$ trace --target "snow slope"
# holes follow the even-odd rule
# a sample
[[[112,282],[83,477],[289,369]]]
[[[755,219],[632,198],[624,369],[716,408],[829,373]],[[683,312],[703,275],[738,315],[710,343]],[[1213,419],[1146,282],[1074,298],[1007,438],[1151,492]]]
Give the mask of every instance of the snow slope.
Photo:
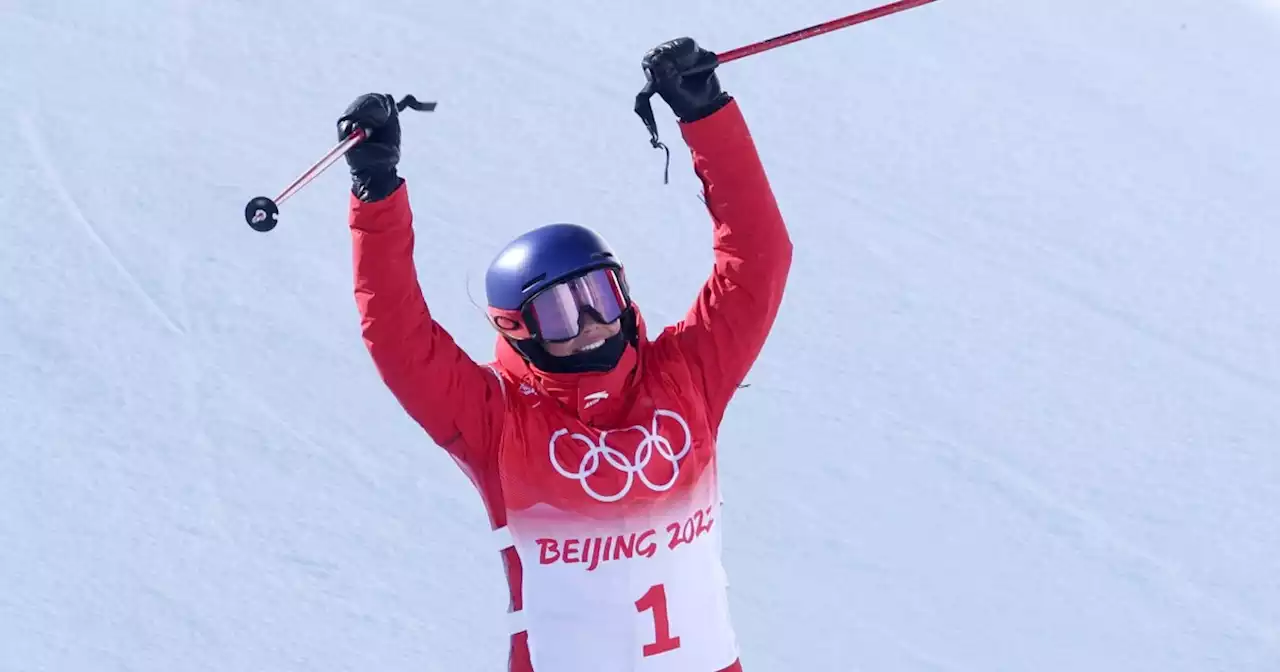
[[[1280,669],[1280,319],[1277,202],[1280,192],[1280,12],[1272,1],[941,2],[724,66],[721,80],[742,102],[794,235],[797,262],[777,329],[723,429],[727,568],[748,670],[1262,671]],[[672,184],[631,108],[645,48],[684,33],[722,50],[870,6],[870,1],[575,3],[303,3],[13,0],[0,4],[0,123],[8,132],[0,177],[0,671],[501,670],[505,659],[504,583],[478,498],[450,460],[405,416],[377,379],[360,341],[351,290],[346,181],[341,164],[285,205],[279,229],[263,236],[242,224],[243,202],[278,190],[334,142],[333,120],[356,94],[376,90],[441,100],[437,113],[406,119],[403,168],[417,212],[423,282],[436,315],[476,358],[492,353],[479,278],[497,245],[526,228],[557,219],[597,226],[621,252],[652,324],[677,319],[709,269],[709,229],[686,154],[666,108],[658,107],[662,134],[673,145]]]

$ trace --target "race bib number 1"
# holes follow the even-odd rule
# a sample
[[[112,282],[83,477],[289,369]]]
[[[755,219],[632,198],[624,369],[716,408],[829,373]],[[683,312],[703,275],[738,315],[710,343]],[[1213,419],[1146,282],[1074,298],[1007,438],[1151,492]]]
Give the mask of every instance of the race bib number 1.
[[[644,645],[642,651],[644,657],[653,656],[680,648],[680,638],[671,636],[665,589],[664,584],[655,584],[635,603],[637,611],[641,613],[652,611],[652,616],[654,621],[655,641],[649,644]]]

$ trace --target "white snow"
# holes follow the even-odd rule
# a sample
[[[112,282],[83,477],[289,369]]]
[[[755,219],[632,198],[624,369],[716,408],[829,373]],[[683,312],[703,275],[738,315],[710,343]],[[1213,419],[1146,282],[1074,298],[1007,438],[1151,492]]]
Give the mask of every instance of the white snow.
[[[720,51],[871,6],[870,0],[600,3],[216,2],[13,0],[0,5],[0,214],[0,671],[493,670],[505,665],[505,584],[479,500],[452,461],[407,418],[377,378],[361,342],[351,289],[345,165],[340,163],[283,206],[280,227],[263,236],[242,223],[247,198],[275,194],[337,140],[333,121],[360,92],[379,91],[441,101],[434,114],[405,113],[403,170],[416,209],[422,282],[436,315],[477,359],[491,355],[493,336],[481,313],[483,268],[501,243],[536,224],[569,220],[597,227],[624,256],[636,295],[654,326],[679,318],[710,267],[710,228],[671,113],[657,105],[662,136],[673,146],[671,185],[632,108],[645,49],[682,34]],[[742,103],[792,231],[797,262],[777,329],[723,427],[726,561],[747,670],[1248,672],[1280,669],[1280,234],[1280,16],[1276,2],[1164,0],[1045,2],[941,0],[934,4],[722,66],[722,82]]]

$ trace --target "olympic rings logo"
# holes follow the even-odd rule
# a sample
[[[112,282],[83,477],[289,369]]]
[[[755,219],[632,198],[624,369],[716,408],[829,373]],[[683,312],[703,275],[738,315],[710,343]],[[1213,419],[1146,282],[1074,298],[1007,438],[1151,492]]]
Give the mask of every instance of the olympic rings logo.
[[[643,436],[631,458],[621,451],[607,444],[608,430],[601,432],[598,444],[588,436],[578,433],[571,433],[566,429],[557,430],[550,439],[549,446],[551,463],[557,472],[566,478],[579,481],[587,494],[597,501],[607,503],[619,501],[629,492],[637,478],[653,492],[663,492],[673,487],[679,475],[679,461],[690,451],[692,438],[688,424],[679,414],[669,410],[657,409],[650,428],[639,425],[613,432],[639,431]],[[567,434],[570,439],[578,441],[588,448],[575,472],[565,468],[556,457],[556,441]],[[627,477],[618,492],[611,494],[603,494],[593,489],[588,479],[599,471],[605,462]],[[664,483],[654,483],[644,471],[655,455],[672,463],[671,477]],[[684,443],[677,453],[671,442],[659,432],[659,420],[664,417],[675,420],[683,430]]]

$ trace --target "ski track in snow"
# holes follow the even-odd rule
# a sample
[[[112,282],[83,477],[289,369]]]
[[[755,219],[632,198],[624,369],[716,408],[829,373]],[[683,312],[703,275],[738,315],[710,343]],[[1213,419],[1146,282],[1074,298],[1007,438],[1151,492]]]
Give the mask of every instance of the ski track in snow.
[[[171,313],[161,306],[159,301],[147,290],[136,275],[132,273],[82,209],[64,181],[34,123],[28,116],[19,114],[17,118],[17,126],[26,145],[57,193],[66,210],[76,222],[80,224],[99,250],[105,255],[151,311],[172,333],[187,337],[187,331]],[[186,379],[190,380],[203,373],[211,373],[238,390],[239,397],[249,403],[292,436],[320,453],[324,450],[316,442],[294,426],[263,397],[241,382],[218,370],[206,359],[197,357],[190,360],[191,368],[187,371]],[[192,352],[188,347],[187,354]]]
[[[111,245],[107,243],[93,223],[80,207],[61,175],[41,138],[38,130],[30,119],[24,115],[19,115],[17,125],[23,139],[48,179],[48,183],[56,190],[59,198],[72,218],[81,225],[86,233],[112,264],[136,291],[138,296],[164,325],[167,329],[176,334],[184,334],[185,330],[156,299],[122,261]]]
[[[18,115],[17,126],[26,145],[53,187],[71,218],[80,224],[98,248],[136,292],[140,299],[170,332],[185,337],[189,335],[179,322],[144,286],[136,275],[132,273],[79,205],[62,177],[32,120],[25,115]],[[325,448],[292,424],[264,397],[242,382],[219,370],[206,358],[198,356],[190,346],[183,350],[187,367],[182,378],[189,381],[210,373],[235,389],[238,397],[247,407],[255,409],[294,438],[323,455]]]
[[[80,225],[126,281],[135,289],[138,296],[170,332],[187,337],[187,332],[179,323],[142,284],[135,274],[131,272],[81,208],[63,180],[34,124],[27,116],[19,115],[17,124],[25,143],[58,194],[67,211]],[[191,380],[204,373],[211,373],[235,388],[240,398],[262,413],[292,436],[320,453],[324,452],[324,448],[294,426],[262,396],[224,372],[216,370],[210,361],[192,355],[192,350],[188,346],[185,350],[189,366],[184,379]]]

